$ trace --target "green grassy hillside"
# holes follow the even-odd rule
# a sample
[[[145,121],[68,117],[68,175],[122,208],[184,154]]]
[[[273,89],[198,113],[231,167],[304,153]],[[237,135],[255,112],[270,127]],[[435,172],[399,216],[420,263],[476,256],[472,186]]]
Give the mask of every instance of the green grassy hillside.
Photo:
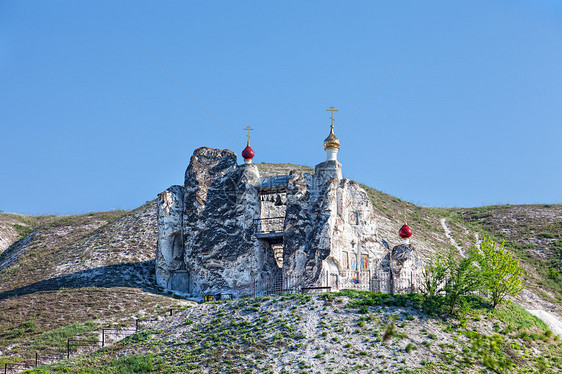
[[[471,311],[466,324],[460,324],[457,320],[428,315],[415,295],[382,295],[359,291],[344,291],[335,294],[299,295],[253,298],[193,306],[160,321],[110,347],[66,361],[38,369],[42,373],[77,372],[83,373],[152,372],[218,373],[384,373],[388,372],[415,373],[503,372],[508,373],[559,372],[562,368],[562,345],[559,338],[551,333],[541,321],[511,303],[498,310],[478,309]]]

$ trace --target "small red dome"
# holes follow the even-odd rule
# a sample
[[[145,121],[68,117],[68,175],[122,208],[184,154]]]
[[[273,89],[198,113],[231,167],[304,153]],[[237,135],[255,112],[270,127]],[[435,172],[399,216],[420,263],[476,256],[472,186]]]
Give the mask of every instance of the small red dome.
[[[413,233],[409,226],[406,224],[405,224],[400,228],[399,232],[399,236],[404,239],[406,239],[412,236]]]
[[[245,159],[252,159],[255,155],[255,154],[252,148],[248,145],[242,152],[242,157]]]

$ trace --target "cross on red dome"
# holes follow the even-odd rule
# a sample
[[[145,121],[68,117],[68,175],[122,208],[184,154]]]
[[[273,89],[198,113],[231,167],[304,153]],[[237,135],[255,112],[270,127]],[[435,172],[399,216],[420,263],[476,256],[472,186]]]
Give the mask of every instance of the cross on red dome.
[[[405,224],[400,228],[399,232],[399,236],[404,239],[407,239],[411,237],[413,233],[410,227],[406,224]]]
[[[250,146],[250,131],[254,130],[249,126],[243,129],[248,132],[247,137],[247,144],[246,148],[242,151],[242,156],[247,164],[251,163],[252,158],[255,156],[255,152],[253,150]]]

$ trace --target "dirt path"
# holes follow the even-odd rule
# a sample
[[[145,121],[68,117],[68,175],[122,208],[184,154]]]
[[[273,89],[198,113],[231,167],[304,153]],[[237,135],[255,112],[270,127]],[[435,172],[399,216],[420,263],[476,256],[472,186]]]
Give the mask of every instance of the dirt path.
[[[446,219],[441,217],[440,222],[444,230],[446,237],[450,240],[451,244],[452,245],[458,250],[460,254],[464,257],[464,249],[457,243],[455,239],[452,235],[451,229],[447,226]]]
[[[557,313],[555,305],[546,301],[528,289],[523,289],[518,297],[518,302],[530,313],[544,321],[546,323],[553,333],[557,334],[562,337],[562,317]]]
[[[562,337],[562,321],[553,314],[547,311],[540,309],[525,309],[530,313],[539,318],[546,323],[552,332]]]

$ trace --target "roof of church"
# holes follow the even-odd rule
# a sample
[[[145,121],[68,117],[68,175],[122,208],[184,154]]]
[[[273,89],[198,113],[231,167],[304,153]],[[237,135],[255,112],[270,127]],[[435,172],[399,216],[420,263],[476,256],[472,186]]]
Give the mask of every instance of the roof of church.
[[[330,133],[328,136],[324,141],[324,147],[325,149],[330,148],[335,148],[339,149],[340,147],[340,141],[335,135],[333,131],[333,126],[332,124]]]

